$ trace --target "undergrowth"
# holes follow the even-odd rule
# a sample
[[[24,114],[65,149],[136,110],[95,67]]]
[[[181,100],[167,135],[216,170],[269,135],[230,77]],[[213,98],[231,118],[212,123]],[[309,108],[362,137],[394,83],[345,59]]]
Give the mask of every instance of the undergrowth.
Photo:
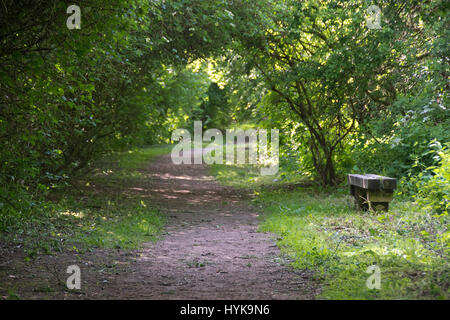
[[[3,242],[10,243],[23,248],[26,254],[26,259],[30,259],[42,254],[50,254],[67,249],[79,252],[97,247],[130,249],[137,248],[144,242],[155,240],[160,232],[164,222],[163,216],[145,199],[143,194],[133,192],[133,187],[141,186],[144,191],[146,180],[145,171],[140,170],[153,158],[159,155],[170,153],[171,146],[159,146],[131,150],[115,154],[95,164],[93,172],[82,179],[75,181],[69,186],[48,192],[45,199],[28,199],[31,204],[27,210],[13,212],[4,210],[0,213],[2,229],[0,235]]]

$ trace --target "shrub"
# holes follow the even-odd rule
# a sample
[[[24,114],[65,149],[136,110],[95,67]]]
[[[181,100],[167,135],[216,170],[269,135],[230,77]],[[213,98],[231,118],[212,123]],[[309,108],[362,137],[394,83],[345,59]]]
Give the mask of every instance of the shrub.
[[[439,158],[439,165],[430,167],[426,170],[419,174],[417,178],[415,178],[418,191],[417,195],[415,197],[419,205],[439,214],[448,214],[450,206],[450,150],[448,147],[444,147],[440,150],[435,152],[436,153],[435,158]]]

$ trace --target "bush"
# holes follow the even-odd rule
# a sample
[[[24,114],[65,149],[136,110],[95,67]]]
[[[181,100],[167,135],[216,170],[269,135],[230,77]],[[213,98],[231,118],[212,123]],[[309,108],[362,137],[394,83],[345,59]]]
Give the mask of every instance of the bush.
[[[418,191],[417,195],[415,197],[419,205],[431,211],[441,214],[448,214],[450,206],[450,148],[443,147],[440,151],[436,151],[435,158],[439,158],[439,165],[427,168],[428,170],[424,171],[414,178]]]

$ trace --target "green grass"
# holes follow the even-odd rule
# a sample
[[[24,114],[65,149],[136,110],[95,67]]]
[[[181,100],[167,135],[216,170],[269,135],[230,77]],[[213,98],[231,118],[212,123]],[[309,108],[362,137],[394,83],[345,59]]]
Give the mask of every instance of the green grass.
[[[174,146],[171,145],[163,145],[159,146],[154,146],[143,148],[137,148],[124,152],[118,153],[117,158],[118,165],[121,169],[128,170],[134,170],[142,168],[147,162],[156,157],[162,155],[169,154]]]
[[[157,209],[151,207],[138,197],[119,197],[115,199],[109,198],[102,200],[96,199],[97,206],[92,207],[86,204],[80,205],[75,201],[66,206],[71,210],[59,213],[60,215],[72,216],[67,219],[73,221],[67,225],[76,225],[77,227],[70,240],[73,249],[78,250],[79,244],[83,248],[99,247],[108,248],[134,249],[139,248],[142,243],[156,240],[164,224],[164,219]]]
[[[28,260],[42,254],[47,254],[68,249],[78,252],[91,249],[96,247],[109,248],[136,249],[143,243],[156,240],[164,225],[164,217],[147,201],[145,195],[146,181],[145,171],[141,171],[154,157],[165,154],[170,153],[171,146],[155,146],[113,154],[98,162],[93,173],[78,181],[72,186],[49,195],[54,199],[36,203],[33,210],[14,223],[8,226],[0,236],[4,241],[23,245]],[[142,191],[132,191],[136,189]]]
[[[225,165],[213,164],[210,171],[213,176],[224,185],[230,186],[238,188],[245,188],[249,186],[260,186],[266,184],[273,183],[274,177],[272,176],[261,176],[259,167],[255,165],[235,165],[231,166],[229,165]]]
[[[240,165],[234,164],[212,164],[210,167],[210,172],[218,181],[224,185],[231,186],[237,188],[257,188],[266,186],[274,187],[287,184],[285,183],[310,183],[308,177],[300,174],[290,174],[280,169],[276,175],[261,175],[261,165],[256,165],[244,164]],[[248,151],[242,149],[247,145],[243,144],[244,145],[235,145],[235,151],[245,152],[245,162],[248,163]],[[226,153],[226,149],[224,146],[223,150],[224,158]]]
[[[435,215],[428,213],[410,201],[398,199],[393,200],[389,213],[355,212],[352,200],[347,194],[347,188],[326,192],[317,187],[288,189],[275,186],[271,189],[261,188],[259,182],[253,183],[255,173],[242,167],[223,166],[219,168],[212,166],[211,171],[220,181],[233,186],[245,186],[255,189],[256,197],[253,203],[264,211],[259,230],[277,234],[280,238],[278,245],[284,253],[290,257],[294,268],[314,270],[316,276],[323,284],[323,289],[319,297],[325,299],[448,299],[449,281],[449,244],[448,217]],[[366,273],[368,266],[377,265],[381,271],[381,289],[369,289],[365,284],[371,274]]]
[[[159,146],[155,146],[140,148],[136,148],[122,152],[118,152],[111,155],[110,157],[103,159],[96,164],[96,169],[97,173],[101,173],[104,175],[113,176],[119,178],[138,178],[142,176],[139,170],[152,159],[158,156],[170,153],[174,145],[161,145]]]
[[[276,175],[261,175],[261,170],[259,165],[224,165],[214,164],[210,166],[210,172],[218,181],[224,185],[231,186],[237,188],[264,188],[265,186],[274,188],[288,184],[310,184],[311,182],[305,177],[301,175],[293,175],[289,177],[282,172],[280,172]]]

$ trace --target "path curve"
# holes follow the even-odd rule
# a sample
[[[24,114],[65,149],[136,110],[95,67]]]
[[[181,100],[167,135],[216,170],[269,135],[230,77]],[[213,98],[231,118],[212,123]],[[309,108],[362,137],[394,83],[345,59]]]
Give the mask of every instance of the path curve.
[[[296,271],[281,262],[280,253],[273,239],[273,234],[257,232],[259,214],[248,202],[250,195],[245,192],[221,185],[210,176],[206,165],[173,165],[169,154],[155,159],[141,172],[147,176],[143,196],[168,216],[167,233],[159,242],[145,244],[135,262],[131,264],[126,273],[119,274],[103,293],[101,298],[109,298],[104,294],[121,299],[289,299],[313,299],[318,292],[317,285],[311,278],[311,274],[305,271]]]

